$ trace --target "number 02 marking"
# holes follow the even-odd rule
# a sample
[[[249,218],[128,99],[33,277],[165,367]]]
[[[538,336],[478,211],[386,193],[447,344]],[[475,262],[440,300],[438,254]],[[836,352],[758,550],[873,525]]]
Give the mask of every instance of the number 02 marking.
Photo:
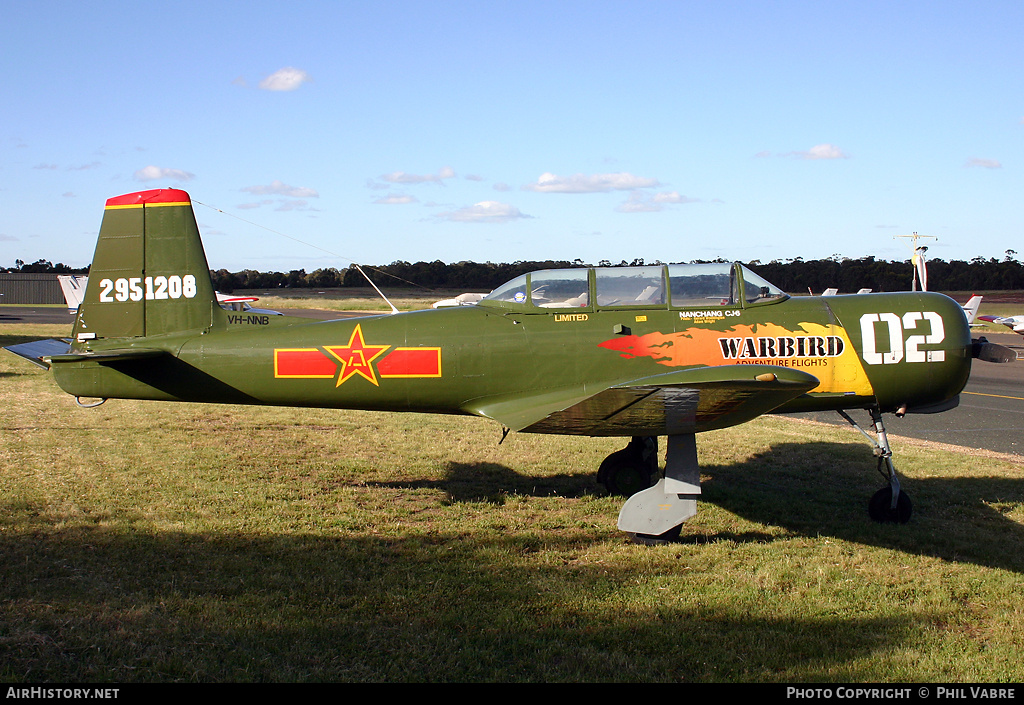
[[[944,362],[944,350],[919,350],[921,344],[930,345],[941,343],[945,336],[943,320],[937,312],[925,311],[923,312],[907,312],[901,317],[894,313],[871,313],[862,315],[860,321],[863,345],[862,357],[866,363],[871,365],[886,364],[895,364],[904,359],[909,363],[932,362]],[[879,351],[876,335],[876,324],[884,323],[887,327],[889,346],[887,350]],[[904,332],[910,330],[918,330],[918,326],[921,321],[926,321],[929,325],[929,333],[910,335],[904,339]]]

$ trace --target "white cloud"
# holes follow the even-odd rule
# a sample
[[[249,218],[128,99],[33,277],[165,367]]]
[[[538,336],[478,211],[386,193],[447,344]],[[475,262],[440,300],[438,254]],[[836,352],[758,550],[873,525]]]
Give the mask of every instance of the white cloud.
[[[649,196],[639,193],[632,193],[627,201],[615,209],[619,212],[629,213],[642,212],[655,212],[664,210],[665,205],[678,204],[685,204],[701,202],[701,199],[691,198],[673,191],[659,193]]]
[[[298,89],[302,84],[312,80],[308,73],[300,69],[292,67],[285,67],[264,78],[258,85],[260,89],[272,91],[292,91]]]
[[[317,211],[317,209],[310,207],[307,201],[303,199],[290,200],[280,199],[279,205],[274,211]]]
[[[264,205],[269,205],[273,203],[273,201],[269,199],[266,199],[260,202],[255,202],[240,204],[235,207],[237,208],[246,210],[259,208]]]
[[[318,192],[314,189],[306,187],[296,187],[285,184],[279,180],[274,180],[271,184],[243,187],[241,191],[252,193],[256,195],[279,195],[294,198],[319,198]]]
[[[166,168],[150,165],[134,172],[133,178],[137,181],[142,181],[142,182],[158,180],[183,181],[188,181],[194,178],[194,174],[178,169]]]
[[[17,242],[20,240],[16,237],[1,233],[0,232],[0,242]]]
[[[807,152],[805,158],[810,159],[832,159],[849,158],[839,147],[827,143],[814,146]]]
[[[659,186],[658,180],[651,178],[640,177],[627,173],[618,173],[585,175],[581,173],[565,177],[561,177],[551,173],[543,173],[535,183],[524,186],[523,190],[547,193],[594,193],[609,192],[615,190],[630,190]]]
[[[457,222],[497,223],[508,222],[513,220],[533,217],[521,213],[517,207],[496,201],[485,201],[450,212],[440,213],[436,217],[446,220]]]
[[[809,150],[789,152],[781,156],[792,156],[807,160],[845,159],[849,157],[837,146],[827,143],[812,146]],[[755,156],[768,156],[768,152],[762,152]]]
[[[631,196],[628,200],[617,207],[615,211],[626,213],[651,212],[655,212],[663,210],[663,206],[659,204],[655,204],[648,200]]]
[[[1002,164],[997,160],[972,157],[968,159],[965,166],[970,167],[979,167],[993,169],[997,169],[1002,168]]]
[[[388,194],[388,195],[377,199],[373,201],[374,204],[397,205],[414,203],[418,201],[416,198],[410,195],[400,194]]]
[[[443,183],[443,180],[452,178],[456,175],[454,171],[451,167],[444,167],[436,174],[428,174],[424,175],[410,174],[402,171],[398,171],[383,175],[379,179],[389,183],[413,184],[428,183]]]
[[[302,211],[319,212],[319,209],[311,207],[306,199],[288,199],[283,198],[275,200],[271,199],[264,199],[260,201],[238,204],[235,207],[241,210],[247,210],[256,209],[276,203],[279,205],[273,210],[282,212],[293,211]]]
[[[684,204],[700,202],[701,199],[692,198],[682,195],[674,191],[672,192],[663,192],[654,195],[652,200],[657,203],[678,204]]]

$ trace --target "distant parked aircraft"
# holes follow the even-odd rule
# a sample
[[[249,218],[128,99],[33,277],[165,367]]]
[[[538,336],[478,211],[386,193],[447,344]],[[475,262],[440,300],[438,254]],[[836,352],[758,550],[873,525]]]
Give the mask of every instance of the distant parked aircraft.
[[[977,317],[978,319],[1003,325],[1008,327],[1015,332],[1024,336],[1024,315],[1011,316],[1007,317],[991,316],[986,315]]]

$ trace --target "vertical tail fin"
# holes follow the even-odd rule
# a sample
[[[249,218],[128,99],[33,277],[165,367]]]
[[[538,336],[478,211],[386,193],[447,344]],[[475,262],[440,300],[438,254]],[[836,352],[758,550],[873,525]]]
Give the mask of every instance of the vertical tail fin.
[[[157,189],[118,196],[107,201],[85,293],[75,324],[74,335],[76,341],[104,338],[128,338],[158,335],[182,331],[203,331],[213,326],[216,300],[189,195],[177,189]]]
[[[973,323],[978,312],[983,296],[973,295],[963,307],[969,324]]]
[[[58,275],[57,277],[60,285],[70,313],[76,314],[84,296],[84,283],[88,277],[72,275]]]

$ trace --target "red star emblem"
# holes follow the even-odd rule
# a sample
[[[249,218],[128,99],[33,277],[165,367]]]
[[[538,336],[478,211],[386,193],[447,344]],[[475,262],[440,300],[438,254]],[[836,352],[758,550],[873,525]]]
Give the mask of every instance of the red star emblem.
[[[336,387],[340,385],[354,375],[359,374],[375,385],[380,386],[371,363],[391,346],[387,345],[366,345],[363,338],[360,325],[357,323],[347,346],[324,346],[326,350],[340,361],[340,370]]]

